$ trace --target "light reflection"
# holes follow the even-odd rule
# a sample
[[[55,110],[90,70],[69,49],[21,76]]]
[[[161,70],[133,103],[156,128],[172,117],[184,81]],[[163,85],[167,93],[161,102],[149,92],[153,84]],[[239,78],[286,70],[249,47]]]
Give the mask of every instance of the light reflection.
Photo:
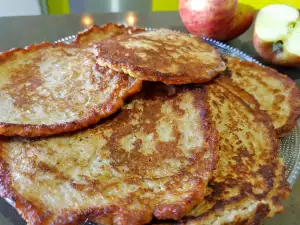
[[[136,22],[137,22],[137,18],[135,13],[133,12],[129,12],[126,16],[126,24],[130,26],[135,26]]]
[[[208,1],[201,0],[203,1],[196,0],[192,0],[187,2],[188,6],[188,8],[189,8],[193,10],[198,11],[205,9],[208,5]]]
[[[81,24],[85,27],[87,28],[88,27],[92,26],[94,24],[94,20],[92,16],[87,14],[86,15],[82,15],[81,18]]]

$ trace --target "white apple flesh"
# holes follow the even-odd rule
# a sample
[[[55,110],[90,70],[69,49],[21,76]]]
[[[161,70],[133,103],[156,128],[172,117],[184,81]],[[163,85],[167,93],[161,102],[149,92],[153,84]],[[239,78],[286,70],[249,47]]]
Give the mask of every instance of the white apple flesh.
[[[297,20],[297,21],[291,33],[289,38],[285,42],[287,50],[291,53],[296,55],[300,56],[300,20]]]
[[[299,11],[291,6],[280,4],[276,4],[267,6],[260,11],[257,16],[255,24],[254,36],[253,38],[254,46],[259,55],[267,61],[271,62],[275,64],[286,66],[291,66],[300,65],[300,24]]]

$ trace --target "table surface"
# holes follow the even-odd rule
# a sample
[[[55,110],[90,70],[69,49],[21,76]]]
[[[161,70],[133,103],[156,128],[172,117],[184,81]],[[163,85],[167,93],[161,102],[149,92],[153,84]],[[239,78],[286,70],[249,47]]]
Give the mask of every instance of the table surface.
[[[33,16],[11,17],[4,17],[0,18],[0,25],[1,29],[0,40],[0,52],[12,48],[19,47],[23,47],[30,44],[45,41],[51,42],[66,36],[72,35],[85,28],[82,24],[82,15],[54,15],[50,16]],[[162,27],[186,32],[186,30],[177,12],[148,12],[130,12],[135,14],[137,19],[135,26],[140,27],[147,27],[158,28]],[[293,191],[288,200],[284,201],[286,212],[265,221],[264,225],[295,225],[299,224],[300,218],[300,180],[298,179],[293,188]],[[2,199],[0,199],[0,225],[25,225],[25,223],[13,208]],[[262,62],[263,62],[256,53],[253,47],[252,43],[253,25],[244,34],[228,43]],[[107,23],[125,23],[128,12],[122,13],[109,13],[95,14],[91,15],[95,24],[101,25]],[[274,67],[279,71],[286,74],[296,81],[297,85],[300,86],[300,67],[296,68],[288,68]]]

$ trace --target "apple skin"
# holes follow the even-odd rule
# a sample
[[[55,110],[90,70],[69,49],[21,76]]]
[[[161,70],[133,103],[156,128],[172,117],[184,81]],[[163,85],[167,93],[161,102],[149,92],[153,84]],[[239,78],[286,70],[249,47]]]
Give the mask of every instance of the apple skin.
[[[188,31],[194,34],[203,36],[215,39],[221,41],[228,41],[233,39],[245,32],[249,28],[253,22],[256,13],[254,8],[250,6],[243,4],[238,4],[237,0],[180,0],[179,5],[179,10],[182,20]],[[193,6],[190,2],[201,4],[204,6],[199,8]]]
[[[273,49],[273,42],[268,42],[260,39],[256,33],[255,29],[254,31],[253,38],[253,44],[255,49],[259,56],[265,60],[267,62],[277,65],[288,67],[292,67],[300,65],[300,57],[294,54],[288,52],[283,49],[279,52],[274,52]]]

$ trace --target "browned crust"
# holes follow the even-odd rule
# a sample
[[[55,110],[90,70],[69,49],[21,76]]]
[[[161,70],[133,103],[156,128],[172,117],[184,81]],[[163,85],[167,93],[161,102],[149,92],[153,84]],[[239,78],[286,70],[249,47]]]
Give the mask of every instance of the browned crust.
[[[154,68],[139,66],[133,63],[131,63],[125,59],[119,59],[115,56],[119,54],[118,51],[114,54],[109,54],[106,56],[104,56],[106,52],[101,49],[102,43],[97,44],[96,46],[98,53],[98,63],[101,65],[105,65],[116,70],[120,72],[128,73],[129,69],[133,73],[139,74],[136,78],[147,81],[151,81],[162,82],[169,85],[174,84],[176,85],[194,83],[204,83],[209,81],[216,77],[220,72],[224,71],[224,62],[219,52],[212,46],[204,42],[198,37],[193,35],[189,35],[192,38],[198,42],[200,42],[205,45],[207,45],[207,47],[211,53],[216,55],[220,57],[220,63],[215,66],[214,70],[209,71],[208,76],[205,77],[200,75],[197,78],[189,76],[190,75],[186,73],[182,73],[179,78],[179,76],[174,76],[174,73],[163,73],[158,71]],[[201,74],[201,68],[199,68],[199,74]],[[183,35],[187,35],[189,34],[185,34]]]
[[[124,101],[128,96],[133,94],[139,91],[142,87],[142,81],[136,80],[134,84],[128,91],[123,93],[118,99],[115,104],[106,105],[105,107],[99,106],[83,115],[81,119],[71,122],[49,125],[41,124],[37,125],[33,124],[22,124],[6,123],[0,122],[0,135],[7,136],[39,137],[46,136],[68,132],[70,132],[84,128],[96,123],[114,113],[120,108],[124,105]],[[55,47],[59,46],[66,48],[71,48],[75,46],[61,42],[59,43],[54,43],[44,42],[39,44],[33,44],[23,48],[12,49],[5,52],[0,53],[0,63],[5,61],[14,56],[14,54],[21,52],[25,54],[34,51],[41,49]]]
[[[118,206],[111,206],[104,208],[99,208],[95,207],[80,211],[74,210],[65,210],[62,214],[58,216],[52,213],[45,208],[40,208],[38,202],[32,201],[28,201],[10,186],[12,181],[10,172],[4,156],[5,146],[9,139],[5,137],[0,137],[0,196],[14,201],[15,207],[20,215],[28,222],[28,225],[47,225],[51,224],[56,225],[77,225],[83,223],[87,218],[91,221],[106,222],[110,224],[113,222],[112,213],[119,214],[120,224],[145,224],[150,222],[151,218],[147,217],[142,211],[130,212],[124,210]],[[206,95],[202,98],[197,98],[194,104],[197,105],[201,105],[204,112],[198,116],[205,119],[200,121],[203,122],[201,128],[203,129],[204,141],[205,139],[203,148],[210,152],[211,158],[207,159],[209,160],[207,167],[211,172],[215,168],[218,156],[218,134],[208,110],[209,108]],[[204,184],[201,184],[190,197],[183,202],[182,207],[177,207],[181,204],[167,205],[160,205],[154,211],[153,215],[160,218],[167,216],[173,218],[180,219],[196,204],[200,202],[204,195],[200,190],[202,189]],[[201,89],[192,91],[199,93],[199,91],[205,94]],[[157,214],[156,210],[162,210],[161,215]],[[198,156],[194,156],[196,161]],[[154,90],[149,89],[150,93]],[[188,89],[181,89],[184,91]]]
[[[202,92],[204,97],[200,100],[204,103],[201,104],[204,105],[204,110],[205,108],[207,120],[203,120],[204,122],[202,126],[202,128],[205,132],[204,133],[204,142],[206,146],[207,144],[207,149],[212,152],[212,170],[215,170],[216,168],[217,163],[219,159],[219,144],[220,136],[215,124],[214,119],[212,116],[212,114],[209,106],[208,99],[207,91],[206,92],[205,88],[201,89]],[[205,115],[199,115],[202,117]]]
[[[29,45],[24,48],[13,48],[9,50],[2,52],[0,52],[0,63],[5,61],[7,60],[15,54],[19,52],[25,53],[29,53],[32,51],[40,50],[41,49],[51,47],[56,47],[58,46],[63,47],[70,48],[74,47],[74,45],[70,45],[62,42],[57,43],[43,42],[42,43],[34,44]]]
[[[280,81],[287,89],[292,89],[291,93],[288,100],[291,108],[290,110],[290,114],[285,124],[281,127],[276,129],[276,131],[277,135],[281,137],[286,135],[295,127],[300,116],[300,91],[297,87],[295,82],[290,78],[286,75],[280,73],[274,69],[269,67],[263,67],[266,72],[263,76],[269,76]],[[248,67],[252,67],[262,69],[260,68],[263,68],[255,63],[247,61],[241,61],[240,59],[231,57],[227,57],[227,59],[233,62],[238,63],[244,65]]]
[[[177,77],[172,73],[164,73],[157,71],[152,68],[142,67],[132,64],[130,64],[126,61],[119,61],[112,58],[107,58],[103,60],[99,58],[98,62],[102,63],[107,64],[107,66],[111,67],[121,72],[127,73],[127,70],[131,70],[134,73],[138,73],[139,75],[137,78],[142,80],[149,81],[163,82],[164,83],[170,85],[174,84],[177,85],[193,83],[203,83],[207,82],[211,80],[219,74],[219,71],[214,71],[210,73],[210,78],[206,77],[193,78],[188,76],[188,74],[183,73],[182,75],[181,73],[181,78]],[[125,67],[126,71],[123,70],[123,67]],[[216,54],[218,54],[217,51]]]
[[[275,205],[278,207],[278,213],[282,212],[283,208],[282,204],[280,203],[280,199],[287,199],[291,192],[291,188],[289,183],[287,181],[285,175],[286,168],[284,164],[282,166],[279,160],[280,156],[279,155],[279,141],[278,137],[277,132],[272,125],[270,116],[268,115],[266,111],[260,109],[260,105],[259,104],[254,97],[238,87],[234,87],[230,79],[229,79],[227,84],[232,85],[235,90],[236,91],[232,92],[231,86],[227,86],[221,85],[225,88],[230,92],[235,94],[237,96],[238,100],[243,102],[245,107],[247,107],[249,111],[253,112],[259,121],[260,121],[268,128],[269,132],[268,136],[272,137],[273,142],[272,143],[273,155],[274,159],[278,158],[275,164],[277,170],[280,175],[280,181],[278,185],[274,191],[276,194],[276,196],[271,197],[277,200]],[[250,102],[256,106],[250,108],[249,102]],[[239,98],[243,95],[243,99]]]
[[[297,87],[295,82],[286,75],[280,73],[274,69],[267,66],[266,70],[268,71],[268,75],[277,79],[281,81],[285,87],[290,88],[292,89],[291,94],[289,97],[289,104],[291,108],[289,117],[286,123],[281,127],[277,129],[276,128],[276,133],[281,137],[286,135],[295,127],[300,116],[300,91]],[[246,63],[253,64],[249,62],[244,62],[242,63]],[[259,65],[254,64],[257,66]]]
[[[272,139],[272,149],[270,153],[275,160],[270,163],[275,172],[277,168],[280,172],[280,180],[278,186],[272,186],[270,190],[266,193],[264,198],[269,198],[269,192],[274,192],[274,196],[272,196],[274,204],[277,210],[275,213],[280,213],[284,209],[279,200],[285,198],[287,198],[291,190],[290,187],[285,178],[284,168],[281,168],[279,160],[275,159],[279,157],[279,141],[277,137],[276,133],[271,122],[270,116],[266,113],[261,111],[258,104],[255,100],[254,97],[246,93],[238,93],[241,92],[246,92],[241,89],[237,87],[234,91],[236,91],[237,95],[230,89],[231,81],[225,78],[222,81],[228,82],[227,85],[220,85],[230,93],[236,95],[236,100],[243,104],[247,109],[249,111],[255,115],[259,121],[265,125],[268,129],[269,133],[268,134]],[[205,220],[210,214],[215,212],[221,209],[226,205],[232,203],[237,203],[242,201],[246,199],[248,195],[242,194],[239,195],[225,201],[216,202],[216,204],[209,210],[201,215],[194,217],[187,217],[178,223],[176,223],[182,225],[193,224],[205,224]],[[257,225],[262,224],[263,219],[269,216],[270,209],[267,204],[259,203],[256,208],[254,212],[251,216],[246,218],[244,217],[240,218],[239,216],[234,222],[225,224],[242,224]],[[209,88],[214,88],[213,86],[217,84],[211,84],[205,87],[207,92]],[[248,103],[250,100],[254,107],[251,107]],[[246,99],[242,99],[238,96],[244,96]],[[213,189],[215,187],[211,184]]]
[[[295,83],[291,79],[287,77],[289,79],[286,79],[286,83],[290,85],[293,85],[292,94],[291,92],[291,97],[289,98],[289,102],[291,106],[291,113],[285,125],[280,128],[276,130],[279,136],[284,137],[282,136],[288,135],[291,130],[296,126],[297,122],[297,121],[300,117],[300,91],[297,87]]]
[[[248,108],[250,108],[255,112],[257,117],[258,117],[262,120],[265,121],[265,125],[268,125],[269,129],[274,129],[271,119],[268,113],[264,110],[260,109],[260,105],[258,101],[254,98],[254,96],[250,94],[241,88],[235,85],[229,77],[225,76],[218,76],[214,81],[223,87],[227,89],[227,90],[235,95],[246,104],[243,104]]]
[[[255,111],[260,110],[260,106],[257,100],[250,94],[245,91],[241,88],[235,85],[229,77],[225,76],[218,76],[214,81],[225,88],[229,91],[236,95],[246,103]]]
[[[87,29],[78,33],[73,43],[77,44],[81,44],[84,38],[92,33],[99,33],[101,32],[106,33],[112,30],[114,30],[118,31],[112,37],[126,33],[133,33],[145,31],[145,29],[141,28],[135,28],[133,27],[116,24],[109,23],[101,26],[94,25]]]
[[[239,101],[250,111],[255,114],[258,120],[260,121],[268,128],[270,137],[273,137],[273,151],[271,151],[275,160],[272,166],[277,169],[280,177],[278,182],[270,191],[270,193],[266,193],[267,196],[263,197],[271,200],[276,208],[275,213],[280,213],[283,211],[283,207],[281,203],[280,204],[280,199],[285,199],[290,195],[291,189],[285,178],[285,167],[275,158],[279,157],[279,141],[271,123],[271,119],[269,115],[261,110],[258,103],[251,94],[250,95],[238,87],[232,85],[231,79],[224,77],[226,78],[221,78],[222,84],[218,84],[236,96],[238,101]],[[241,202],[247,198],[247,195],[239,195],[227,200],[223,202],[218,202],[213,208],[206,212],[196,217],[186,217],[182,220],[178,222],[173,222],[169,221],[165,222],[161,221],[156,221],[152,224],[160,224],[158,225],[169,224],[185,225],[190,224],[205,224],[205,219],[209,217],[210,213],[218,212],[218,210],[222,210],[222,208],[228,204]],[[253,213],[247,217],[237,217],[235,221],[231,223],[226,223],[226,225],[234,225],[238,224],[249,225],[257,225],[262,224],[263,220],[270,217],[274,216],[274,212],[270,216],[270,209],[269,204],[259,203]],[[244,97],[243,99],[239,98],[242,96]],[[214,188],[213,183],[211,187]],[[253,105],[249,104],[250,101]],[[230,89],[234,87],[234,90]],[[208,84],[206,91],[209,86]]]
[[[109,214],[118,213],[121,221],[126,225],[126,221],[135,222],[138,224],[143,224],[147,223],[152,219],[146,217],[142,211],[140,213],[139,211],[131,213],[117,206],[111,206],[104,208],[91,207],[84,210],[79,211],[73,210],[66,210],[63,212],[63,216],[58,216],[48,211],[46,207],[40,208],[38,202],[33,200],[28,201],[22,196],[17,193],[11,186],[12,179],[9,171],[8,166],[3,157],[4,146],[8,139],[4,137],[0,137],[0,196],[13,202],[15,208],[18,212],[29,225],[76,225],[84,223],[87,218],[91,218],[91,221],[104,221],[101,219],[112,221],[112,215],[105,217]]]
[[[29,221],[26,219],[33,221],[29,223],[29,225],[34,224],[38,224],[41,219],[39,216],[39,210],[32,204],[28,204],[28,202],[20,196],[17,195],[14,190],[10,187],[11,183],[11,178],[10,173],[8,169],[8,166],[3,157],[2,154],[0,154],[0,195],[3,198],[9,199],[15,203],[15,207],[19,214],[27,221]],[[5,138],[1,137],[0,140],[0,153],[2,153],[4,150],[4,143],[8,140]]]
[[[263,221],[266,217],[270,210],[268,205],[267,204],[259,203],[256,208],[256,210],[252,213],[250,217],[246,218],[242,217],[243,218],[238,217],[238,219],[233,222],[228,223],[224,223],[221,225],[261,225]],[[192,225],[197,225],[197,221],[201,221],[201,224],[205,224],[206,223],[202,223],[205,219],[206,214],[201,217],[193,218],[181,221],[180,223],[175,223],[178,225],[186,225],[190,224],[191,221],[192,223]],[[161,225],[163,224],[158,224]]]
[[[217,162],[219,158],[218,150],[219,150],[218,144],[219,140],[219,134],[215,126],[210,110],[207,93],[203,88],[195,88],[187,86],[181,86],[183,87],[182,91],[191,90],[194,92],[201,92],[201,98],[197,98],[197,100],[193,103],[203,109],[203,113],[198,116],[203,119],[201,121],[201,128],[203,132],[203,146],[204,152],[210,152],[210,158],[207,160],[211,162],[210,163],[205,160],[205,164],[207,165],[206,169],[211,172],[210,177],[207,179],[210,180],[213,171],[216,167]],[[187,200],[183,202],[182,207],[177,204],[169,205],[159,205],[155,210],[153,214],[156,219],[163,220],[170,219],[179,220],[183,217],[196,205],[204,198],[205,194],[206,184],[201,183],[198,188]],[[151,93],[154,90],[151,87],[151,83],[148,83],[149,92]],[[200,162],[204,164],[204,160]],[[180,89],[181,91],[181,87],[176,87]]]
[[[263,219],[266,217],[270,210],[268,205],[260,203],[257,207],[253,216],[251,219],[247,219],[246,221],[242,221],[238,224],[245,225],[261,225],[263,223]]]
[[[285,175],[286,173],[286,169],[287,169],[285,165],[283,164],[281,168],[280,175],[281,173],[281,177],[280,179],[281,181],[276,191],[278,191],[277,201],[280,205],[282,204],[278,201],[281,199],[287,199],[290,195],[292,191],[291,187],[287,180]]]
[[[188,76],[189,75],[184,73],[180,75],[182,78],[175,77],[173,73],[164,73],[157,71],[152,68],[142,67],[132,64],[130,64],[126,61],[120,61],[109,58],[111,59],[106,59],[102,61],[102,59],[98,59],[98,62],[102,63],[107,64],[107,66],[111,67],[117,70],[118,71],[126,73],[128,71],[126,70],[130,70],[134,73],[138,73],[139,75],[137,78],[141,80],[148,81],[162,82],[169,85],[175,84],[176,85],[186,84],[193,83],[203,83],[207,82],[211,80],[219,74],[219,71],[214,71],[210,74],[211,78],[200,77],[196,79],[197,78],[192,78]],[[123,67],[125,67],[126,71],[123,70]]]
[[[272,148],[275,156],[279,156],[279,140],[276,135],[273,125],[272,125],[270,116],[260,109],[260,107],[258,103],[253,96],[244,91],[244,90],[237,87],[234,89],[238,92],[236,93],[231,91],[228,87],[221,85],[222,87],[235,96],[237,101],[241,102],[247,109],[247,110],[255,115],[259,120],[262,123],[267,127],[269,132],[268,135],[273,138],[271,139],[273,140],[272,144]],[[254,103],[256,107],[250,107],[249,102],[251,101],[253,105]],[[244,96],[245,100],[240,98],[239,96]]]
[[[54,220],[56,221],[50,224],[61,225],[77,225],[83,223],[86,219],[86,215],[90,215],[92,217],[103,216],[110,212],[115,210],[115,207],[106,208],[101,210],[94,208],[86,209],[88,210],[78,212],[78,211],[73,212],[70,210],[65,212],[65,217],[55,218],[53,217],[56,216],[45,209],[40,209],[34,201],[30,202],[18,194],[10,187],[11,183],[11,177],[8,169],[8,166],[3,158],[2,153],[0,155],[0,197],[8,199],[14,202],[14,206],[18,212],[25,220],[29,225],[47,225]],[[1,153],[4,151],[2,143],[6,141],[2,138],[0,140],[0,151]]]

